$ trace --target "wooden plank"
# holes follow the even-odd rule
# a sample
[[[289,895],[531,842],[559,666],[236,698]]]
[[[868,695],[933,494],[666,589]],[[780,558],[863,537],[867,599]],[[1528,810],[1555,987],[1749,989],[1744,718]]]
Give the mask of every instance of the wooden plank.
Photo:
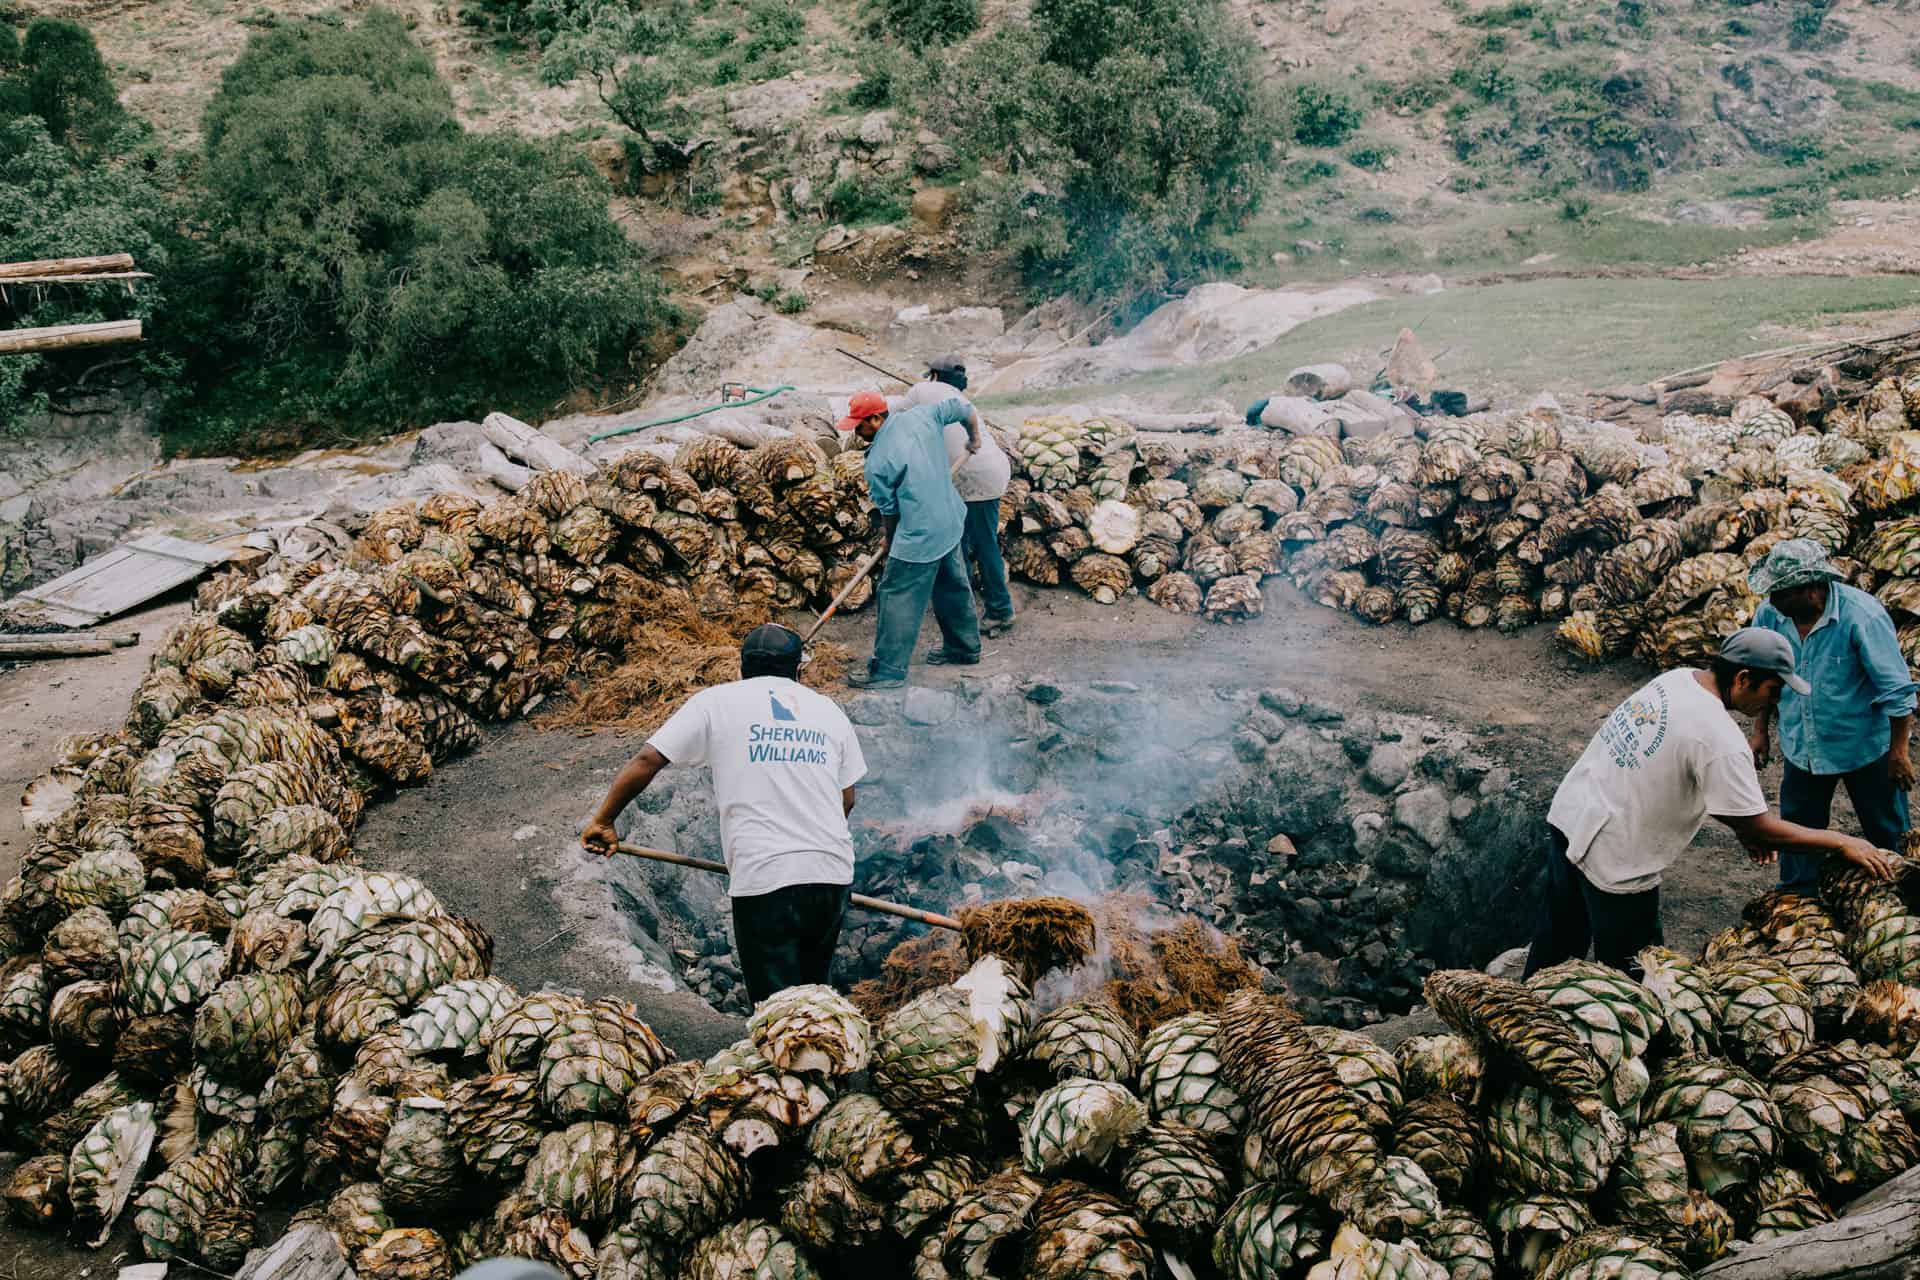
[[[92,274],[101,272],[132,271],[136,265],[132,254],[119,254],[39,260],[0,264],[0,281],[18,277],[53,274]]]
[[[142,324],[137,319],[102,323],[0,331],[0,355],[83,348],[142,341]]]
[[[19,594],[15,600],[30,602],[36,615],[59,625],[78,628],[89,626],[119,614],[190,581],[228,558],[226,550],[163,535],[149,535],[122,545],[92,559],[64,576]]]

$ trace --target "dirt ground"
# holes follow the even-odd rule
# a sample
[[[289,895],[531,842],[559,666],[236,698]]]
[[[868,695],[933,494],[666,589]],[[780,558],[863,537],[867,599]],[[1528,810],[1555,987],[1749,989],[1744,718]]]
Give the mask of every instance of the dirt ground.
[[[1633,664],[1589,668],[1555,649],[1547,626],[1513,637],[1446,626],[1373,628],[1316,605],[1276,579],[1267,589],[1266,616],[1244,625],[1222,626],[1168,614],[1140,599],[1107,609],[1069,591],[1016,588],[1021,624],[1013,634],[989,643],[982,666],[958,674],[916,667],[915,680],[938,685],[1008,673],[1085,681],[1124,680],[1210,699],[1217,689],[1285,686],[1345,708],[1426,715],[1469,730],[1545,805],[1561,774],[1611,707],[1649,673]],[[523,988],[547,984],[627,997],[681,1054],[707,1054],[742,1034],[739,1020],[716,1014],[689,994],[663,992],[620,933],[604,894],[573,839],[580,822],[637,743],[612,732],[580,733],[520,724],[492,730],[475,755],[446,767],[430,784],[370,808],[356,840],[366,864],[421,875],[451,909],[482,921],[494,934],[498,972]],[[163,630],[186,611],[174,602],[124,620],[142,633],[140,645],[108,657],[26,665],[0,674],[0,778],[14,795],[51,760],[59,737],[117,721]],[[1712,829],[1668,877],[1667,930],[1674,945],[1693,950],[1769,883],[1772,872],[1749,867],[1731,839]],[[0,1263],[18,1280],[43,1280],[103,1271],[108,1258],[131,1243],[125,1226],[102,1255],[68,1250],[51,1238],[0,1227]],[[12,876],[27,842],[14,804],[0,805],[0,875]],[[864,654],[872,642],[871,614],[831,622],[825,634]],[[1529,921],[1514,921],[1514,941],[1524,942]]]

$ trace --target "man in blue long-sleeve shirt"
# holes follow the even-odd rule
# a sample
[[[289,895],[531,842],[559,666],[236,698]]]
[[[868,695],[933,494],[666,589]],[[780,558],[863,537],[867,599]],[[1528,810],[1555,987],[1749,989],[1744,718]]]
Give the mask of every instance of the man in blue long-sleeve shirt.
[[[945,426],[954,423],[966,424],[968,452],[979,449],[979,420],[970,404],[953,398],[891,414],[885,398],[874,391],[855,394],[839,429],[855,431],[868,446],[864,467],[870,498],[884,523],[888,562],[877,590],[877,627],[874,651],[867,673],[848,678],[854,688],[893,688],[903,685],[926,610],[930,602],[943,638],[943,646],[926,657],[932,665],[971,665],[980,661],[980,630],[962,545],[966,508],[955,487],[945,441]]]
[[[1816,541],[1794,538],[1777,544],[1749,576],[1752,591],[1769,598],[1756,614],[1753,625],[1780,632],[1792,645],[1797,669],[1813,688],[1808,696],[1785,692],[1779,704],[1781,748],[1785,766],[1779,805],[1783,820],[1816,829],[1828,825],[1835,786],[1844,783],[1865,837],[1881,848],[1897,850],[1908,827],[1907,790],[1916,779],[1908,743],[1917,693],[1890,616],[1876,598],[1840,581],[1841,573]],[[1817,881],[1821,858],[1784,852],[1780,860],[1782,886],[1811,891]],[[1751,744],[1758,762],[1764,764],[1769,750],[1769,716],[1756,716]]]

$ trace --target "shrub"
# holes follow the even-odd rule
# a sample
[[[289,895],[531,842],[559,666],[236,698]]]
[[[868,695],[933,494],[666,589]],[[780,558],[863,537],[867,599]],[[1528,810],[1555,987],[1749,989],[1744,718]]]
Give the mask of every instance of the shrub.
[[[1793,167],[1801,167],[1826,159],[1827,151],[1824,138],[1815,134],[1798,134],[1789,138],[1780,148],[1780,156],[1783,162]]]
[[[1371,140],[1350,150],[1347,154],[1347,161],[1357,168],[1370,171],[1377,171],[1385,168],[1394,156],[1398,155],[1398,148],[1391,143],[1381,140]]]
[[[1303,188],[1323,180],[1336,176],[1339,171],[1333,163],[1323,158],[1317,157],[1298,161],[1288,167],[1284,180],[1290,188]]]
[[[742,49],[747,61],[756,61],[792,48],[799,44],[805,29],[805,13],[788,0],[755,0],[748,15],[748,37]]]
[[[908,197],[902,184],[875,176],[854,175],[844,179],[834,185],[826,195],[824,204],[827,214],[835,221],[855,225],[899,222],[909,213]]]
[[[73,22],[40,18],[29,25],[16,53],[12,92],[0,96],[0,110],[9,99],[14,108],[38,116],[54,141],[67,145],[101,146],[125,123],[110,76],[89,31]]]
[[[1582,223],[1588,220],[1592,213],[1592,200],[1584,196],[1571,196],[1562,201],[1558,216],[1562,221],[1572,223]]]
[[[1401,82],[1385,84],[1378,87],[1376,95],[1381,103],[1394,110],[1417,113],[1426,111],[1446,101],[1452,90],[1446,78],[1438,75],[1427,75]]]
[[[1828,205],[1824,194],[1813,191],[1791,191],[1775,195],[1768,205],[1767,216],[1771,219],[1781,220],[1813,216],[1824,211]]]
[[[1362,108],[1345,90],[1326,84],[1306,83],[1294,87],[1292,98],[1293,137],[1302,145],[1320,147],[1340,146],[1361,124],[1365,115]]]
[[[952,44],[972,34],[980,25],[979,0],[878,0],[878,21],[896,37],[914,47]]]
[[[1221,241],[1257,208],[1285,117],[1264,87],[1250,38],[1220,0],[1036,0],[1030,23],[1006,22],[963,52],[921,69],[919,99],[930,128],[956,142],[989,173],[975,186],[968,225],[975,245],[1010,252],[1033,289],[1119,297],[1130,305],[1150,302],[1176,281],[1222,269],[1230,260]]]
[[[193,356],[201,393],[190,407],[218,432],[245,433],[275,422],[339,432],[341,423],[412,421],[471,412],[492,401],[523,405],[546,402],[585,379],[624,368],[632,350],[674,317],[608,213],[606,185],[576,152],[504,135],[468,135],[459,127],[443,85],[392,15],[376,9],[354,29],[294,28],[254,37],[207,110],[201,255],[192,268],[204,300],[182,325],[198,334]]]

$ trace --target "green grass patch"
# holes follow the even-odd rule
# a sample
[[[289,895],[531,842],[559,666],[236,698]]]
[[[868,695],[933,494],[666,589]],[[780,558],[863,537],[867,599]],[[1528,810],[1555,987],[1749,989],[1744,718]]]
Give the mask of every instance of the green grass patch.
[[[1860,324],[1891,312],[1920,307],[1920,281],[1902,277],[1793,277],[1766,280],[1552,279],[1449,290],[1437,296],[1392,296],[1304,324],[1261,351],[1219,364],[1154,372],[1087,389],[1100,395],[1149,394],[1192,400],[1218,395],[1240,404],[1271,393],[1283,370],[1314,361],[1345,360],[1362,382],[1381,366],[1399,328],[1412,327],[1439,364],[1442,384],[1508,395],[1547,389],[1566,392],[1647,379],[1713,360],[1789,344],[1808,331],[1844,318]],[[985,406],[1010,408],[1063,398],[1060,390],[984,398]]]
[[[1304,213],[1299,199],[1277,195],[1231,246],[1247,265],[1246,283],[1277,284],[1371,271],[1427,270],[1456,272],[1527,271],[1526,259],[1550,255],[1538,269],[1551,272],[1637,265],[1663,267],[1715,261],[1746,248],[1769,246],[1819,234],[1827,223],[1818,210],[1749,226],[1717,226],[1686,222],[1657,222],[1632,216],[1630,204],[1606,208],[1584,195],[1477,211],[1453,211],[1423,223],[1418,207],[1402,212],[1399,224],[1385,225],[1368,220],[1364,207],[1341,200],[1320,200]],[[1294,261],[1276,266],[1269,261],[1276,250],[1294,255]],[[1571,201],[1574,217],[1562,212]]]

